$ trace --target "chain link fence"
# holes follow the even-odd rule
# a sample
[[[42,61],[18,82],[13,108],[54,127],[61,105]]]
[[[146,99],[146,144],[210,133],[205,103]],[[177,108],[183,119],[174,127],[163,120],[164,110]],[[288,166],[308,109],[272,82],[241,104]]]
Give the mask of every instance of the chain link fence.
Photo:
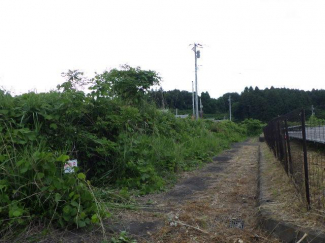
[[[270,121],[264,129],[264,133],[265,139],[269,147],[281,163],[286,173],[290,177],[298,192],[306,203],[307,208],[312,208],[323,211],[325,208],[325,110],[323,107],[315,108],[309,109],[301,109],[295,110],[285,115],[277,117]]]

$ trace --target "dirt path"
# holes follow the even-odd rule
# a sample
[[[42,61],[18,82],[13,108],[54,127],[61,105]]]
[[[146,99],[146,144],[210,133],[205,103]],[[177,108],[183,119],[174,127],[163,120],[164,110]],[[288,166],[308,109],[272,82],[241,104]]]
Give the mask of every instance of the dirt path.
[[[252,242],[279,242],[257,228],[257,210],[256,205],[258,146],[258,142],[249,141],[236,144],[229,150],[214,158],[214,161],[203,168],[192,172],[183,173],[179,181],[172,190],[164,193],[142,197],[137,200],[141,209],[136,211],[120,211],[116,218],[120,225],[114,230],[126,230],[129,234],[140,242],[229,242],[233,243]]]

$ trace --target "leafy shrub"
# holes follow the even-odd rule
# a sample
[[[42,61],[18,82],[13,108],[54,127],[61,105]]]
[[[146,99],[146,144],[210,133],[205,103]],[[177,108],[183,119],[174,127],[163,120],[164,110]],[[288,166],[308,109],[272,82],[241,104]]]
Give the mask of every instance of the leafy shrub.
[[[46,223],[52,223],[60,227],[68,227],[72,226],[83,227],[91,223],[97,223],[101,218],[105,216],[105,212],[95,200],[92,190],[91,185],[85,180],[86,176],[82,173],[64,174],[63,169],[64,164],[69,157],[65,155],[56,155],[50,152],[46,152],[41,148],[36,149],[28,146],[24,151],[20,152],[11,147],[11,152],[8,147],[3,146],[0,152],[1,175],[0,186],[0,216],[2,220],[0,224],[3,227],[17,225],[24,225],[33,220],[40,220]]]
[[[247,136],[256,136],[261,134],[263,129],[263,127],[267,124],[265,124],[258,120],[254,119],[245,119],[241,124],[246,127],[247,131]]]
[[[219,122],[217,122],[208,121],[209,123],[209,130],[212,130],[210,131],[220,134],[218,135],[226,136],[230,142],[235,142],[241,140],[247,133],[246,126],[243,126],[227,120]]]
[[[325,123],[325,119],[321,119],[315,116],[315,115],[311,115],[313,116],[310,116],[308,120],[306,122],[307,125],[315,126],[320,125]]]
[[[146,101],[146,92],[151,85],[159,83],[160,79],[154,71],[143,71],[138,68],[125,67],[120,74],[118,69],[100,74],[90,81],[90,93],[86,94],[76,88],[82,77],[70,78],[58,88],[63,90],[37,94],[33,92],[14,97],[5,92],[0,92],[0,130],[1,134],[0,161],[0,215],[4,220],[0,222],[0,226],[20,225],[36,219],[62,227],[82,227],[97,222],[106,215],[106,211],[97,200],[89,181],[97,187],[109,184],[123,188],[140,190],[141,195],[163,189],[167,182],[174,179],[177,172],[195,168],[210,160],[210,157],[228,147],[233,142],[240,141],[246,137],[246,131],[254,122],[249,121],[242,125],[229,122],[194,121],[190,119],[177,119],[173,114],[159,111],[154,105]],[[74,174],[64,174],[62,170],[64,164],[69,157],[78,160],[79,171]],[[128,83],[132,83],[132,89],[127,91]],[[73,75],[82,73],[71,71]]]

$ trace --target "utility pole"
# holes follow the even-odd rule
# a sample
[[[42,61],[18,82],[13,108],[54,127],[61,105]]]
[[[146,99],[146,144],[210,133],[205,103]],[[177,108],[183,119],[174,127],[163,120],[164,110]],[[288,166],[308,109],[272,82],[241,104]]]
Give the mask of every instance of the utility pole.
[[[231,107],[231,95],[229,95],[229,114],[230,122],[232,120]]]
[[[200,115],[202,119],[203,117],[203,107],[201,97],[200,99]]]
[[[193,117],[195,117],[195,111],[194,96],[194,84],[192,80],[192,101],[193,113]]]
[[[202,46],[201,44],[195,43],[194,42],[194,47],[191,49],[194,51],[195,55],[195,100],[196,112],[195,116],[196,114],[196,119],[197,121],[199,117],[198,102],[198,96],[197,79],[197,58],[200,58],[200,51],[197,51],[197,48]]]

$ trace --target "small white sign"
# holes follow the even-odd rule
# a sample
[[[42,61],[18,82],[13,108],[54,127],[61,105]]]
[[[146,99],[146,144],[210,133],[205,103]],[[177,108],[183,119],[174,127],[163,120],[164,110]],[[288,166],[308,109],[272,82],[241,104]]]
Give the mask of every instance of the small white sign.
[[[76,159],[74,160],[68,160],[64,166],[64,173],[73,173],[74,171],[74,167],[77,167],[77,161]]]

